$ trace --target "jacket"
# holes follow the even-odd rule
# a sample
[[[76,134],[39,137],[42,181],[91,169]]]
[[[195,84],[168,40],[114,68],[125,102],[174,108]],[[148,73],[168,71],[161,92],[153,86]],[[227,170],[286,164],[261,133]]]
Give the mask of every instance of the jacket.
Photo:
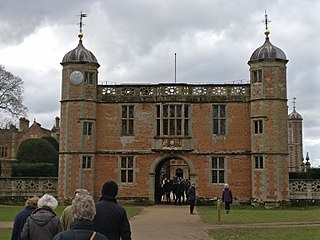
[[[196,199],[196,191],[194,186],[192,186],[188,189],[187,193],[187,197],[189,202],[194,202]]]
[[[27,219],[32,213],[36,208],[37,207],[31,206],[26,206],[25,209],[18,213],[15,218],[13,226],[11,240],[19,240],[21,239],[20,235],[24,225]]]
[[[94,231],[93,226],[93,222],[89,220],[75,220],[71,225],[69,230],[62,232],[58,233],[53,239],[54,240],[89,240]],[[108,238],[102,234],[98,232],[96,232],[96,234],[94,238],[94,240],[108,240]]]
[[[114,197],[103,196],[101,200],[96,203],[96,213],[95,217],[93,221],[94,223],[94,227],[95,231],[99,232],[105,235],[110,240],[120,240],[118,239],[127,240],[131,240],[131,233],[130,224],[125,210],[122,206],[118,205]]]
[[[21,233],[21,240],[52,240],[55,235],[61,231],[62,231],[62,228],[59,220],[54,212],[54,211],[47,207],[43,207],[37,209],[28,217]]]
[[[223,202],[232,203],[232,197],[233,199],[232,195],[232,191],[228,188],[225,188],[223,191],[222,196],[222,200]]]

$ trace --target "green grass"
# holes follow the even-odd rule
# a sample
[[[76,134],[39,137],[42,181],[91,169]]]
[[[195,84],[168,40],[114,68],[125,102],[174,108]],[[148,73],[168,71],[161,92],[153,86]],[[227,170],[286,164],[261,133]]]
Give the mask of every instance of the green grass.
[[[287,239],[294,240],[299,240],[303,239],[312,240],[318,240],[320,235],[320,229],[317,227],[301,227],[279,228],[273,227],[275,228],[245,228],[239,229],[235,228],[219,229],[211,230],[210,233],[214,240],[289,240]]]
[[[222,205],[221,208],[221,223],[235,224],[240,223],[266,222],[288,222],[311,221],[320,221],[320,207],[291,208],[281,209],[277,208],[273,209],[268,209],[250,206],[240,207],[235,206],[231,209],[230,214],[226,214]],[[204,206],[197,208],[200,213],[202,220],[207,223],[218,223],[217,210],[215,206]]]
[[[240,240],[288,240],[286,239],[295,240],[305,239],[312,240],[319,239],[320,233],[320,228],[312,226],[310,227],[306,226],[300,227],[270,227],[256,228],[250,227],[250,223],[256,223],[263,222],[267,223],[276,222],[292,222],[315,221],[320,221],[320,207],[293,208],[279,209],[278,208],[272,209],[267,209],[249,206],[242,207],[238,206],[233,206],[229,215],[224,212],[223,206],[221,206],[221,222],[218,223],[217,207],[208,206],[197,208],[203,221],[209,223],[216,225],[220,224],[234,224],[235,226],[226,228],[210,230],[210,235],[216,240],[231,240],[235,239]],[[244,228],[236,228],[236,223],[237,224],[243,224],[248,222],[249,226]]]

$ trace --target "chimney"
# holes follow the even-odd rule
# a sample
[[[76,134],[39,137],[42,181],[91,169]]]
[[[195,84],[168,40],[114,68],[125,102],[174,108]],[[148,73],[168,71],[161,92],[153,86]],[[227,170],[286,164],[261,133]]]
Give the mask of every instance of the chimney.
[[[27,130],[29,127],[29,120],[27,120],[27,119],[23,117],[24,118],[20,118],[19,121],[19,132],[23,132]]]
[[[59,124],[60,126],[60,118],[57,116],[55,119],[55,128],[58,129],[60,128]]]

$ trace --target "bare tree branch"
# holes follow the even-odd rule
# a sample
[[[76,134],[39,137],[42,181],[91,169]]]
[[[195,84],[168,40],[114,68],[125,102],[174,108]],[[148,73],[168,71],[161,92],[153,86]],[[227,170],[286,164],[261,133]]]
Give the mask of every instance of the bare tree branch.
[[[0,109],[11,114],[14,117],[19,117],[26,114],[27,109],[23,104],[23,82],[21,78],[17,76],[15,76],[11,73],[5,70],[4,66],[0,65]]]

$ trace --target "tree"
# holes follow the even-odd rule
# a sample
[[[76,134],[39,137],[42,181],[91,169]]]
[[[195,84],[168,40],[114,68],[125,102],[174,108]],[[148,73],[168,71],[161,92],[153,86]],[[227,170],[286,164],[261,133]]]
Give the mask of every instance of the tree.
[[[27,109],[23,104],[23,82],[21,78],[17,76],[15,76],[4,68],[4,66],[0,65],[0,110],[4,110],[3,111],[11,114],[11,115],[15,117],[19,117],[26,114]]]
[[[20,163],[13,165],[12,172],[12,176],[21,177],[54,177],[58,175],[58,162],[59,160],[58,151],[49,141],[44,139],[35,138],[33,139],[28,139],[22,142],[19,147],[17,153],[17,159]]]
[[[17,159],[19,162],[34,163],[49,163],[58,164],[58,152],[53,145],[46,140],[37,138],[33,138],[35,139],[28,139],[22,142],[19,147],[17,153]]]
[[[59,150],[59,144],[58,142],[54,137],[50,136],[44,136],[40,139],[43,139],[47,141],[54,146],[54,147],[58,152]]]

